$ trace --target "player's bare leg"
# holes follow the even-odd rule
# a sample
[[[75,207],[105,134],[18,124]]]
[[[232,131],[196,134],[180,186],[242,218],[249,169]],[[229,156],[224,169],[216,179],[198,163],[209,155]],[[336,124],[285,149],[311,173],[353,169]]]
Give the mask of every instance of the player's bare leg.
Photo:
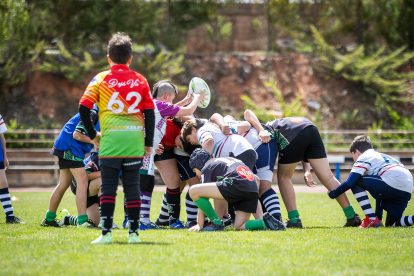
[[[8,184],[6,176],[5,170],[1,169],[3,170],[0,170],[0,189],[8,188]]]
[[[295,163],[289,164],[278,164],[277,174],[278,184],[284,203],[288,212],[290,212],[294,210],[297,210],[296,201],[296,197],[293,185],[291,179],[295,170],[295,169],[299,162]],[[259,192],[260,194],[260,189]]]
[[[88,208],[87,208],[86,212],[88,216],[89,219],[96,225],[98,225],[100,222],[100,216],[99,205],[96,203],[94,204]]]
[[[75,179],[77,184],[76,195],[76,203],[78,212],[78,216],[85,215],[86,213],[88,191],[88,179],[87,174],[84,167],[80,168],[70,169],[71,174],[72,174]]]
[[[205,183],[202,185],[198,185],[192,186],[190,190],[190,194],[191,198],[195,201],[200,199],[202,197],[207,198],[211,198],[215,199],[224,200],[224,198],[221,194],[218,188],[216,183]]]
[[[69,169],[61,169],[60,172],[60,181],[52,193],[49,204],[49,211],[55,213],[57,213],[56,212],[63,197],[66,191],[69,187],[72,181],[72,175]],[[85,200],[85,208],[86,206],[86,198]],[[84,172],[85,172],[84,168],[82,168]]]
[[[316,175],[323,185],[330,191],[334,190],[335,189],[341,184],[333,175],[329,166],[329,162],[328,162],[327,158],[322,158],[320,159],[309,159],[309,163],[310,163]],[[346,208],[346,207],[350,206],[350,203],[345,193],[344,193],[336,199],[342,208]]]
[[[166,185],[169,189],[176,189],[180,187],[180,180],[177,166],[176,159],[167,159],[169,160],[164,160],[155,162],[155,165],[160,173],[163,180]]]
[[[258,199],[258,203],[256,211],[253,215],[255,219],[262,219],[263,217],[263,210],[260,202]],[[237,213],[236,219],[237,221],[237,217],[239,213],[239,210]]]
[[[235,220],[234,228],[238,230],[246,230],[245,226],[246,222],[250,220],[251,215],[250,213],[242,212],[244,211],[237,210],[237,214]],[[260,206],[260,204],[257,205]],[[263,218],[263,215],[262,216]]]

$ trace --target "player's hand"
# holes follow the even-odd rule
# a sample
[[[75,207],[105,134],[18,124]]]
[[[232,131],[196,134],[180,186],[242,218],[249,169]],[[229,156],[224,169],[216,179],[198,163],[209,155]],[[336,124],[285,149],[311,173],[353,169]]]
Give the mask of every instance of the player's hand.
[[[6,172],[9,167],[9,162],[7,158],[5,157],[3,161],[5,169]]]
[[[145,153],[144,156],[150,156],[151,155],[153,151],[153,147],[149,147],[145,146],[144,149],[145,149]]]
[[[305,182],[306,185],[312,188],[314,188],[317,184],[317,183],[313,181],[313,178],[311,173],[309,172],[305,172],[304,178]],[[328,193],[329,195],[329,190]]]
[[[270,142],[271,138],[271,136],[269,132],[265,130],[261,130],[263,131],[260,131],[258,136],[259,140],[263,143],[267,143]]]
[[[225,124],[221,126],[222,133],[225,135],[229,135],[230,134],[230,130],[231,130],[229,125]]]
[[[203,227],[198,224],[192,227],[187,231],[191,232],[193,231],[200,232],[198,231],[202,230]]]
[[[190,94],[189,90],[186,96],[183,100],[183,104],[186,105],[192,102],[192,99],[190,95]]]
[[[158,147],[155,152],[157,155],[161,155],[164,151],[164,148],[162,144],[159,144]]]
[[[205,93],[205,89],[203,90],[199,93],[198,94],[194,93],[194,100],[199,102],[199,103],[203,101],[205,96],[204,91]]]
[[[97,132],[95,137],[92,141],[92,143],[95,147],[95,148],[99,149],[99,146],[100,140],[102,136],[103,135],[99,132]]]

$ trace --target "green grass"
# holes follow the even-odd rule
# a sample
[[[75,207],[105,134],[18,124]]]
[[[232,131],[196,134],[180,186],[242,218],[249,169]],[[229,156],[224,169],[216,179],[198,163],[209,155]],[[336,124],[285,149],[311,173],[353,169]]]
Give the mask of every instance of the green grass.
[[[297,200],[301,217],[306,229],[281,232],[266,231],[244,232],[231,230],[217,233],[190,233],[185,230],[140,231],[142,245],[126,245],[127,230],[113,230],[114,245],[90,245],[91,241],[99,236],[100,232],[95,230],[79,230],[73,227],[61,229],[44,228],[39,225],[47,209],[50,193],[11,193],[21,199],[13,203],[16,215],[25,220],[29,225],[7,225],[2,221],[0,225],[0,275],[147,275],[270,275],[413,275],[412,261],[414,256],[414,228],[345,229],[343,212],[334,200],[329,199],[325,194],[297,194]],[[151,220],[156,220],[162,198],[162,193],[154,193]],[[74,196],[68,192],[64,198],[61,206],[76,214]],[[122,204],[116,206],[115,222],[121,225],[123,218]],[[414,214],[414,203],[410,203],[405,214]],[[349,196],[358,213],[363,214],[355,200]],[[117,199],[118,204],[123,202],[120,193]],[[185,217],[184,203],[181,216]],[[287,218],[285,210],[283,218]]]

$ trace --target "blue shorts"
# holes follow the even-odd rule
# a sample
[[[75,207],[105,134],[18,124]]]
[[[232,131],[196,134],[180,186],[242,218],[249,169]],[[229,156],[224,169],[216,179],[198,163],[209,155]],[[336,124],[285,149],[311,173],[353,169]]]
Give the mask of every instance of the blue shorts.
[[[261,180],[266,180],[272,182],[273,177],[273,173],[276,160],[278,153],[278,147],[277,142],[273,139],[268,143],[264,143],[257,148],[256,150],[258,157],[256,164],[253,171],[259,178]]]
[[[177,163],[178,170],[180,177],[181,181],[185,181],[196,176],[195,172],[193,171],[189,165],[189,161],[190,157],[188,156],[184,156],[175,154],[175,158]]]
[[[4,162],[0,162],[0,169],[5,169]]]
[[[410,193],[396,189],[384,182],[380,176],[369,175],[367,176],[363,176],[363,181],[365,187],[375,199],[380,201],[380,205],[382,208],[396,217],[401,217],[405,210],[411,197],[411,193]]]

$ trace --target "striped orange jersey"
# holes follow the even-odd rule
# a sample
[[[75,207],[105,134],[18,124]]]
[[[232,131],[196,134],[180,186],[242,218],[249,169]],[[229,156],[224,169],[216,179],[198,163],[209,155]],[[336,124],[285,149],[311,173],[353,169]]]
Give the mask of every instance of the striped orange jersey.
[[[153,109],[155,108],[147,80],[140,74],[130,70],[127,65],[113,65],[110,70],[102,72],[95,76],[90,83],[81,99],[79,104],[91,108],[95,102],[98,106],[102,136],[100,144],[100,158],[110,157],[129,158],[138,158],[144,156],[144,146],[145,144],[144,131],[145,126],[143,112],[146,109]]]

